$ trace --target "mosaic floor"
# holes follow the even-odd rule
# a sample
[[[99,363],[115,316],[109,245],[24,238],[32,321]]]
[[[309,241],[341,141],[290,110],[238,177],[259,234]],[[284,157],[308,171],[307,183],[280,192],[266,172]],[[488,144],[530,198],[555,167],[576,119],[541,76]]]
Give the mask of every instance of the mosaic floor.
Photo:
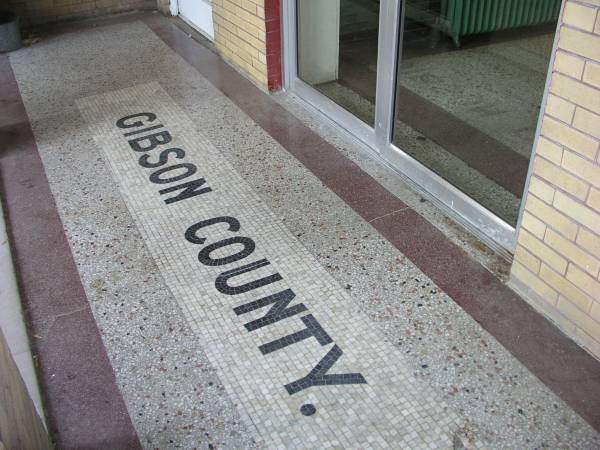
[[[377,332],[353,304],[348,294],[285,227],[207,139],[195,131],[192,122],[156,82],[77,101],[144,239],[191,329],[196,333],[227,391],[239,405],[247,427],[255,429],[269,447],[304,448],[310,441],[326,447],[435,448],[450,448],[460,421],[436,396],[413,377],[399,352]]]
[[[201,74],[173,51],[141,20],[52,35],[35,46],[11,54],[10,59],[71,250],[131,421],[143,448],[515,448],[554,448],[591,449],[600,447],[599,434],[520,363],[409,260]],[[409,205],[420,197],[396,180]],[[350,156],[367,171],[372,163],[356,152]],[[290,98],[281,100],[292,113],[299,107]]]

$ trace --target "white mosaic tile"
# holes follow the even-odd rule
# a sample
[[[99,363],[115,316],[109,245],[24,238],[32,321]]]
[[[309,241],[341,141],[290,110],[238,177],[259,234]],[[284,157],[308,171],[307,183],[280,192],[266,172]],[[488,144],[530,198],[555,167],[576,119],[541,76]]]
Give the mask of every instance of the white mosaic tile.
[[[237,400],[242,418],[265,447],[303,448],[316,444],[325,448],[347,447],[372,448],[452,448],[453,437],[460,419],[427,387],[413,378],[401,354],[373,326],[343,289],[288,230],[218,151],[208,141],[158,83],[151,83],[79,100],[78,105],[119,187],[122,195],[167,284],[231,396]],[[289,314],[280,320],[249,323],[264,317],[275,317],[272,303],[253,307],[252,302],[283,292],[295,297],[278,311]],[[167,132],[172,140],[147,151],[135,152],[128,140],[138,139],[142,147],[151,143],[145,136]],[[211,190],[181,200],[183,189],[174,187],[203,178],[205,182],[195,188]],[[146,115],[124,121],[123,127],[142,120],[140,125],[120,129],[116,122],[123,117],[150,112],[157,118]],[[325,376],[310,378],[310,384],[296,383],[315,369]],[[217,284],[217,279],[229,276],[227,284]],[[235,270],[246,267],[248,272],[235,276]],[[224,217],[231,218],[211,223],[201,222]],[[156,129],[140,132],[144,128],[159,125]]]

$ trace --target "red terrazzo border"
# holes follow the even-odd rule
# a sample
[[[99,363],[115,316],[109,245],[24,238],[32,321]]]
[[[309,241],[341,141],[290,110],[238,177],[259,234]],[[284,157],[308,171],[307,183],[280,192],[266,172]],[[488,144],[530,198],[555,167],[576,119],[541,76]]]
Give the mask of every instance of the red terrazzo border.
[[[38,375],[42,388],[50,433],[59,449],[142,449],[128,413],[77,271],[37,148],[30,124],[7,55],[0,55],[0,186],[23,306],[29,319],[30,336],[35,336],[32,343],[38,364]]]

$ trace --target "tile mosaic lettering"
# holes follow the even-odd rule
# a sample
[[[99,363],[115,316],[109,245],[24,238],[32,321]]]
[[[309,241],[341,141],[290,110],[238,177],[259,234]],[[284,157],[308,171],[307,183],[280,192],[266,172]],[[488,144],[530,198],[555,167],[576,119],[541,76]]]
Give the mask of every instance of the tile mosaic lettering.
[[[460,423],[456,415],[426,386],[415,380],[399,352],[379,334],[346,292],[283,225],[229,163],[194,126],[185,113],[156,82],[79,100],[78,105],[137,225],[166,282],[232,398],[236,401],[248,428],[256,432],[256,439],[268,447],[301,448],[311,441],[326,446],[389,448],[452,448],[452,438]]]

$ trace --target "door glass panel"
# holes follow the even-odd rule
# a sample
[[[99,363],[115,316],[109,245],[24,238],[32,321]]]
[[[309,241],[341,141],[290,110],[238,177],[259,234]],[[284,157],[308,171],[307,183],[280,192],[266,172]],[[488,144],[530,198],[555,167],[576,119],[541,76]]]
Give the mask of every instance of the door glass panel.
[[[401,39],[399,49],[398,80],[393,139],[395,145],[415,158],[513,226],[516,222],[540,109],[561,0],[405,0],[402,4]]]
[[[298,77],[370,125],[374,125],[374,108],[376,84],[377,54],[379,19],[379,0],[297,0]]]

